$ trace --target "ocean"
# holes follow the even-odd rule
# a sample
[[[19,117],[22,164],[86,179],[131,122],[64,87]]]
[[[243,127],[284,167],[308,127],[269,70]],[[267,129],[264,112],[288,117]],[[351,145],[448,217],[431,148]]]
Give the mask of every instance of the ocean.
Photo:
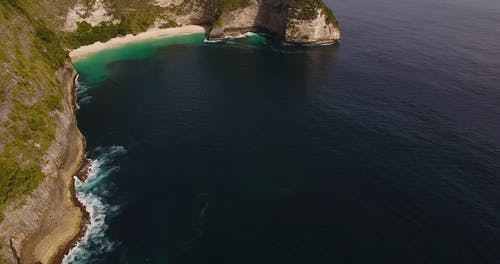
[[[65,258],[64,263],[221,263],[500,263],[500,15],[500,4],[495,0],[379,0],[329,0],[340,22],[343,40],[337,45],[313,47],[282,46],[271,43],[263,36],[254,35],[221,43],[205,43],[203,34],[175,37],[134,44],[99,53],[75,63],[78,73],[78,123],[87,140],[87,157],[93,160],[88,181],[76,183],[78,197],[89,209],[92,221],[83,240]]]

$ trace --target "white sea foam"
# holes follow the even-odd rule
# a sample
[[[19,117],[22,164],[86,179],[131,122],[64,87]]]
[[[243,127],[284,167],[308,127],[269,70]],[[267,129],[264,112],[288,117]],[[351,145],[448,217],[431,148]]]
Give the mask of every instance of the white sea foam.
[[[229,40],[244,38],[253,36],[257,36],[260,35],[252,32],[246,32],[246,33],[235,36],[229,36],[225,37],[225,40]],[[214,40],[204,39],[204,42],[207,43],[218,43],[224,41],[224,40]]]
[[[235,36],[229,36],[225,38],[228,39],[236,39],[249,37],[253,36],[257,36],[258,34],[251,32],[246,32],[246,33]]]
[[[90,100],[92,97],[88,95],[88,93],[89,87],[85,85],[79,81],[79,75],[76,76],[75,81],[76,101],[76,108],[77,110],[80,109],[80,105],[88,104],[90,101]]]
[[[115,158],[126,153],[126,150],[120,146],[105,147],[107,148],[98,147],[92,153],[94,158],[91,163],[89,174],[87,179],[84,183],[75,177],[75,186],[77,194],[77,198],[85,207],[90,216],[90,222],[83,237],[69,253],[63,259],[63,264],[92,263],[94,258],[103,253],[111,251],[116,244],[108,238],[105,233],[108,227],[106,220],[109,215],[118,212],[119,205],[111,205],[105,201],[109,197],[111,184],[107,178],[120,167],[113,164]]]
[[[204,39],[204,42],[207,43],[218,43],[224,41],[222,40],[214,40]]]

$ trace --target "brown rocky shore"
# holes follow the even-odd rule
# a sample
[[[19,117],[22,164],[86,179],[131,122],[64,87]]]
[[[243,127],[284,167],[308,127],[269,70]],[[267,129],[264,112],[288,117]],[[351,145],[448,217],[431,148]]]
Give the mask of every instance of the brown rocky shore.
[[[81,204],[76,199],[74,187],[74,177],[80,169],[84,157],[85,141],[77,126],[75,112],[75,91],[74,82],[76,72],[68,61],[63,69],[58,72],[64,89],[65,98],[63,104],[63,110],[59,114],[59,119],[56,134],[56,142],[50,148],[46,158],[48,162],[44,169],[47,176],[31,195],[27,196],[19,201],[8,206],[3,213],[5,217],[0,226],[0,230],[4,230],[0,237],[0,241],[8,241],[9,247],[2,247],[0,250],[4,258],[11,263],[60,263],[65,253],[69,250],[68,245],[74,244],[85,223],[84,219],[85,211]]]
[[[87,228],[90,223],[90,215],[83,204],[78,200],[76,194],[75,186],[73,183],[72,190],[74,202],[80,209],[83,215],[80,224],[80,228],[78,234],[73,237],[66,245],[59,250],[53,259],[53,263],[62,263],[63,260],[66,254],[68,254],[73,247],[75,247],[80,240],[86,234]],[[82,182],[86,181],[89,175],[90,169],[92,162],[90,159],[83,158],[80,168],[78,172],[75,176]]]

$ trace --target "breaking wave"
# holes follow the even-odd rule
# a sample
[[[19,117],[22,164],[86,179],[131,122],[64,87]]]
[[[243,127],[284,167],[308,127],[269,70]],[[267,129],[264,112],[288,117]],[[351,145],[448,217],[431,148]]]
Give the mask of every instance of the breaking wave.
[[[244,38],[251,37],[261,36],[261,34],[259,34],[251,32],[247,32],[242,34],[234,36],[228,36],[224,37],[224,40],[214,40],[204,39],[204,42],[207,43],[217,43],[222,42],[225,40],[231,40]]]
[[[88,95],[88,93],[89,87],[85,85],[79,81],[79,75],[77,75],[77,76],[75,79],[75,89],[77,101],[76,100],[76,105],[77,111],[80,107],[80,105],[84,105],[89,103],[92,97],[93,96]]]
[[[259,36],[258,34],[251,32],[246,32],[246,33],[235,36],[229,36],[225,38],[230,39],[237,39],[244,38],[248,37]]]
[[[75,186],[77,199],[84,205],[90,217],[90,221],[84,234],[80,241],[69,252],[63,259],[63,264],[91,263],[95,262],[97,257],[103,253],[111,251],[117,243],[110,240],[106,235],[106,231],[108,227],[106,221],[109,216],[115,213],[119,210],[119,206],[110,204],[106,201],[110,194],[112,185],[108,178],[111,174],[119,169],[115,162],[116,158],[125,154],[126,152],[125,148],[121,146],[111,146],[109,147],[98,147],[88,155],[93,158],[90,167],[88,177],[84,182],[75,177]]]

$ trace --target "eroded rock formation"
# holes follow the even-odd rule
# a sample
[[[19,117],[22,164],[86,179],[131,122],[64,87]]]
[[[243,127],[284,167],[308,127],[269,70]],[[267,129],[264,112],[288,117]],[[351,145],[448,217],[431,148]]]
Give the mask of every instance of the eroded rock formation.
[[[302,0],[298,1],[282,0],[250,0],[248,6],[223,14],[218,20],[213,23],[213,27],[209,35],[210,39],[220,39],[229,36],[237,35],[249,31],[270,33],[276,36],[280,40],[290,43],[299,44],[316,44],[333,43],[340,39],[340,33],[338,24],[332,12],[322,1]],[[303,4],[310,1],[313,4]]]

